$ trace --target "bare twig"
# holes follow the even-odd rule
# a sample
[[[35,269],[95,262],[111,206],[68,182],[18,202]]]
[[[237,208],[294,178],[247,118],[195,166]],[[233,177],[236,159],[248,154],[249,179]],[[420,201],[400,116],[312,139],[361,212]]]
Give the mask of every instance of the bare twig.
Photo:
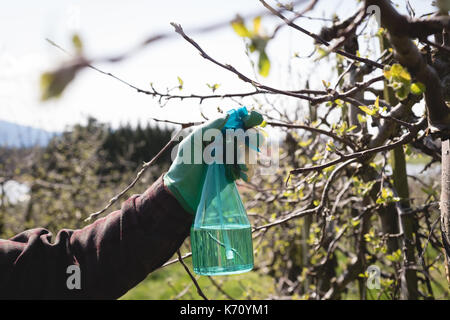
[[[143,164],[141,170],[137,174],[134,180],[124,189],[119,193],[109,200],[108,204],[101,210],[91,214],[83,221],[87,222],[90,221],[106,211],[115,203],[127,192],[137,183],[144,172],[156,162],[160,158],[163,153],[171,147],[178,137],[183,128],[180,128],[176,133],[171,139],[150,161]]]
[[[197,281],[187,266],[184,262],[180,252],[181,251],[177,250],[178,261],[182,264],[184,268],[190,277],[195,286],[196,286],[198,294],[205,300],[209,300],[208,299],[203,292],[200,287]]]
[[[176,263],[179,262],[179,259],[174,259],[172,260],[167,262],[163,264],[160,268],[160,269]],[[182,260],[192,256],[192,253],[190,252],[186,254],[181,257]]]
[[[345,161],[349,159],[361,158],[377,153],[385,151],[391,150],[397,147],[408,143],[414,139],[417,134],[419,130],[423,129],[423,128],[426,123],[426,119],[422,119],[419,123],[414,125],[409,132],[405,134],[401,137],[396,142],[382,146],[364,150],[349,154],[345,155],[341,155],[338,159],[330,161],[324,164],[291,170],[290,174],[297,174],[314,171],[320,171],[331,166],[338,164]]]
[[[91,59],[92,62],[100,63],[107,62],[112,63],[116,63],[128,59],[140,51],[155,43],[160,41],[170,39],[175,35],[171,32],[161,32],[159,33],[155,33],[148,36],[142,41],[137,44],[131,49],[123,53],[114,56],[110,56]],[[201,34],[211,32],[228,26],[235,20],[230,18],[205,26],[197,27],[189,31],[195,34]],[[258,16],[265,16],[269,15],[266,10],[254,13],[241,17],[243,19],[251,19]],[[307,0],[298,0],[291,3],[295,5],[301,4]],[[281,7],[279,11],[282,12],[286,11],[286,8]]]
[[[339,136],[331,131],[324,130],[319,128],[313,127],[307,125],[295,124],[284,123],[271,121],[267,121],[267,125],[269,125],[275,127],[284,127],[292,129],[302,129],[308,131],[317,133],[328,136],[332,138],[337,141],[338,141],[354,150],[356,149],[356,145],[349,139],[344,138]]]
[[[362,62],[376,68],[383,69],[384,65],[366,58],[359,57],[347,52],[340,49],[336,49],[336,47],[330,47],[330,44],[318,35],[311,32],[299,26],[292,21],[283,16],[281,12],[276,10],[263,0],[259,0],[272,14],[277,16],[283,20],[286,24],[295,29],[307,35],[315,40],[319,43],[331,48],[331,50],[349,59]]]
[[[175,23],[171,23],[177,33],[181,35],[182,37],[199,51],[201,56],[205,59],[221,67],[222,68],[231,72],[238,76],[239,79],[252,85],[256,88],[269,91],[276,93],[294,97],[310,101],[313,99],[306,95],[283,90],[274,88],[260,83],[255,80],[249,78],[232,66],[228,64],[224,64],[216,60],[207,54],[193,39],[186,35],[181,25]]]
[[[208,277],[211,282],[217,289],[220,292],[226,297],[230,300],[236,300],[231,296],[223,289],[221,285],[216,282],[213,277],[209,276]]]

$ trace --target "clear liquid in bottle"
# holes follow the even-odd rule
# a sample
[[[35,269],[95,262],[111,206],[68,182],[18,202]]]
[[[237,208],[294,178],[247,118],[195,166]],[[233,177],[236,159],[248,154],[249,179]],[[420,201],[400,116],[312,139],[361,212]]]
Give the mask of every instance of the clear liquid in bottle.
[[[213,164],[208,166],[201,198],[191,230],[191,239],[192,255],[194,272],[201,275],[221,275],[241,273],[252,270],[253,262],[252,229],[234,181],[230,181],[226,178],[224,164]]]
[[[253,266],[253,248],[251,240],[251,225],[233,225],[229,226],[212,226],[200,228],[191,227],[191,238],[193,257],[194,272],[203,275],[221,275],[241,273],[252,270]]]

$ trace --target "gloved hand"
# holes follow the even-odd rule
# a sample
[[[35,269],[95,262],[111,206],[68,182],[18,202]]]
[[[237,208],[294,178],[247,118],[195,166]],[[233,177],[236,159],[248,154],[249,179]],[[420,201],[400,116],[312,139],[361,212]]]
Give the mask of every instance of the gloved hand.
[[[194,150],[202,150],[202,156],[205,145],[201,138],[194,139],[195,136],[202,137],[204,132],[209,129],[213,129],[222,130],[228,120],[229,114],[205,123],[197,128],[180,143],[177,155],[170,168],[163,178],[164,183],[185,210],[195,215],[195,213],[199,203],[202,190],[208,165],[204,162],[203,155],[201,158],[201,163],[197,164],[194,163]],[[246,178],[245,172],[247,169],[245,165],[241,164],[226,164],[227,177],[231,179]],[[261,124],[263,120],[262,115],[255,111],[253,111],[242,119],[244,123],[245,130]],[[183,163],[183,149],[190,149],[190,163]]]

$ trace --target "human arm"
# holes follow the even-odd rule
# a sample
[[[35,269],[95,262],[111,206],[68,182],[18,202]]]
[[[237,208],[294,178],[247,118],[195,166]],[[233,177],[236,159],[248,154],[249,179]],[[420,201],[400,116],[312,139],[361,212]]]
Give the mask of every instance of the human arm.
[[[27,298],[50,299],[116,299],[138,284],[151,272],[158,268],[172,256],[189,234],[189,230],[193,217],[183,209],[164,185],[161,177],[142,194],[133,196],[123,203],[121,209],[110,214],[79,230],[70,230],[64,229],[58,232],[54,243],[51,242],[52,234],[47,230],[42,228],[27,230],[8,240],[0,240],[0,299],[22,299]],[[72,265],[80,266],[81,289],[68,289],[66,282],[69,276],[66,269]]]

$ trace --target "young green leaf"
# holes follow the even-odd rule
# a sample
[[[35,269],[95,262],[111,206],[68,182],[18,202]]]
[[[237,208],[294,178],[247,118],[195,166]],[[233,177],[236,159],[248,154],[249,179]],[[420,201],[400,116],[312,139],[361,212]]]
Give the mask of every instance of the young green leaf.
[[[184,81],[178,76],[177,78],[179,83],[179,87],[178,85],[179,90],[182,90],[183,88]]]
[[[357,114],[357,116],[359,123],[360,123],[362,124],[367,122],[366,116],[365,116],[361,114]]]
[[[329,88],[331,84],[331,83],[324,80],[322,80],[322,82],[325,88]]]
[[[311,138],[305,141],[300,141],[299,144],[300,147],[306,147],[310,145],[312,143],[313,139]]]
[[[377,112],[377,110],[369,108],[370,107],[364,106],[359,106],[360,109],[367,114],[371,116],[374,116]]]
[[[74,34],[72,37],[72,43],[75,49],[78,54],[81,54],[83,49],[83,44],[81,40],[81,39],[78,34]]]
[[[395,91],[395,94],[398,99],[402,101],[406,99],[408,96],[410,92],[410,86],[402,85]]]
[[[70,64],[64,65],[58,69],[50,72],[46,72],[42,74],[40,78],[40,82],[41,100],[44,101],[52,98],[56,98],[60,97],[64,90],[72,81],[75,77],[78,71],[86,66],[86,63],[83,59],[83,61]]]
[[[419,95],[423,94],[426,90],[426,88],[424,84],[420,82],[415,83],[411,84],[411,93],[413,93],[415,95]]]
[[[374,103],[374,108],[377,112],[378,111],[380,107],[379,102],[379,97],[378,95]]]
[[[232,27],[236,33],[238,35],[242,37],[251,37],[252,34],[251,33],[247,28],[244,23],[242,19],[237,19],[231,23]]]
[[[270,61],[265,51],[263,51],[260,53],[258,65],[260,75],[264,77],[266,77],[269,75],[270,69]]]
[[[261,25],[261,16],[258,16],[253,19],[253,28],[254,34],[259,34],[260,29]]]
[[[220,84],[214,83],[216,84],[207,84],[207,86],[211,89],[213,93],[220,87]]]
[[[398,64],[394,64],[391,68],[391,72],[393,77],[396,77],[403,80],[407,81],[411,81],[411,76],[410,74],[402,65]]]

